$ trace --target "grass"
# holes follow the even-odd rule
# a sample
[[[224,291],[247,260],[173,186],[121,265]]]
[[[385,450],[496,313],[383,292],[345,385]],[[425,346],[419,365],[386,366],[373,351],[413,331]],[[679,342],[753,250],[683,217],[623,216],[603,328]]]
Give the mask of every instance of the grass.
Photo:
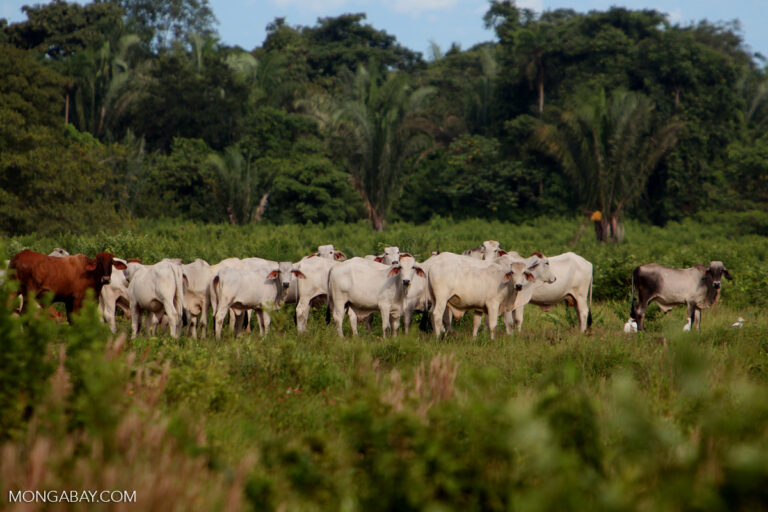
[[[663,229],[629,225],[627,245],[603,247],[584,239],[576,250],[595,262],[597,284],[604,290],[593,306],[594,325],[586,335],[576,333],[574,312],[561,305],[548,312],[527,306],[523,333],[490,339],[486,330],[473,340],[469,316],[441,341],[415,328],[410,334],[382,339],[378,322],[360,337],[338,338],[320,311],[311,316],[309,334],[296,335],[289,306],[275,314],[273,329],[266,338],[247,334],[235,340],[227,330],[222,340],[160,337],[124,341],[130,325],[121,317],[118,338],[112,339],[89,308],[77,326],[49,326],[46,319],[15,319],[0,311],[0,336],[7,358],[29,361],[12,377],[47,383],[42,390],[3,391],[11,402],[31,398],[33,407],[3,431],[0,493],[10,489],[118,486],[137,489],[140,509],[371,510],[555,510],[764,510],[768,501],[764,484],[768,479],[768,332],[761,267],[768,252],[763,238],[718,228],[714,249],[704,226],[690,223]],[[562,251],[575,224],[541,221],[522,228],[501,224],[462,223],[453,229],[441,219],[426,227],[394,226],[391,239],[356,227],[310,227],[248,228],[241,233],[224,226],[186,226],[182,236],[171,222],[149,225],[138,242],[126,233],[111,235],[113,243],[131,244],[142,257],[207,254],[214,261],[219,251],[256,250],[286,236],[282,250],[293,259],[315,245],[333,240],[350,255],[376,251],[377,245],[392,241],[419,255],[436,241],[450,248],[469,247],[484,238],[498,238],[506,248],[543,247],[552,254]],[[652,306],[645,333],[623,334],[629,303],[622,274],[654,253],[658,260],[680,265],[712,259],[717,251],[735,275],[718,305],[704,312],[701,332],[683,332],[685,309],[677,308],[664,316]],[[27,244],[46,251],[52,240],[15,239],[7,243],[13,249]],[[68,250],[99,246],[99,239],[71,237]],[[30,340],[34,332],[48,339],[44,356]],[[199,241],[217,233],[223,247]],[[730,327],[739,315],[746,320],[742,329]]]

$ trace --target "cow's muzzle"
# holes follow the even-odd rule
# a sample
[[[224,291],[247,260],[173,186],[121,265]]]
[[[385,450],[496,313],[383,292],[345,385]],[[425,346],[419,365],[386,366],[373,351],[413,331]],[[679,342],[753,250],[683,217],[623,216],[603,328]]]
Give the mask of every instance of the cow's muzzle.
[[[721,283],[719,282],[715,282],[714,281],[713,286],[715,289],[719,289],[721,287]]]
[[[290,282],[283,282],[282,285],[284,289],[285,289],[289,288],[290,284]]]
[[[515,289],[519,291],[520,290],[524,287],[523,286],[522,284],[515,284]]]
[[[103,276],[101,279],[101,283],[105,285],[107,285],[111,283],[111,277],[109,276]]]
[[[403,285],[405,286],[409,286],[411,281],[409,280],[403,280]]]

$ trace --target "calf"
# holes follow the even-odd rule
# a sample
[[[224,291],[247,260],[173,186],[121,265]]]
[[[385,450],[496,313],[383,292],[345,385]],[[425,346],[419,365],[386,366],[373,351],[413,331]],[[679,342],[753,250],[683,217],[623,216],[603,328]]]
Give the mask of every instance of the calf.
[[[664,312],[670,310],[673,305],[686,304],[688,321],[686,331],[692,327],[700,329],[701,311],[713,305],[719,297],[722,276],[731,281],[731,275],[721,261],[712,261],[708,268],[701,264],[687,269],[675,269],[652,263],[639,266],[634,269],[632,277],[633,301],[630,315],[637,323],[637,330],[644,330],[644,317],[649,303],[655,300]]]
[[[383,335],[393,335],[399,326],[399,319],[403,314],[406,290],[415,274],[425,276],[411,256],[401,263],[387,265],[360,258],[354,258],[338,264],[330,270],[328,278],[329,303],[339,336],[343,336],[343,320],[348,307],[355,315],[350,314],[350,322],[353,334],[357,336],[357,317],[367,317],[370,313],[377,311],[381,313]]]
[[[130,304],[132,327],[132,339],[136,338],[140,329],[143,312],[151,313],[147,326],[149,332],[159,323],[164,313],[168,318],[171,336],[175,338],[179,337],[182,322],[184,290],[183,285],[183,277],[181,265],[164,261],[152,265],[143,265],[139,263],[130,262],[125,272],[126,277],[129,282],[128,292]]]
[[[499,314],[522,306],[527,295],[526,290],[537,280],[529,267],[524,261],[511,262],[502,260],[488,262],[450,253],[442,253],[436,257],[429,270],[427,283],[429,298],[433,305],[432,313],[433,327],[437,338],[444,332],[443,323],[443,316],[446,309],[450,310],[454,317],[459,318],[466,312],[471,310],[475,312],[473,331],[473,337],[477,336],[482,314],[486,314],[491,338],[494,338]]]
[[[113,267],[109,284],[102,287],[99,297],[99,310],[103,321],[108,324],[112,333],[116,333],[117,329],[116,322],[116,312],[118,306],[124,311],[126,317],[130,317],[130,302],[128,292],[128,288],[129,284],[123,272],[114,265],[115,262],[120,262],[127,266],[127,262],[115,258],[113,261]]]
[[[575,306],[579,319],[579,332],[585,332],[592,322],[591,305],[593,278],[593,265],[588,261],[575,253],[570,252],[551,257],[546,260],[551,272],[556,278],[556,282],[549,284],[538,283],[532,287],[530,303],[540,306],[546,310],[559,303],[567,301],[569,305]],[[505,323],[508,335],[517,325],[517,331],[521,331],[524,314],[524,307],[520,307],[511,312],[505,314]],[[535,252],[533,256],[542,255]]]
[[[208,286],[212,278],[211,273],[211,267],[205,260],[197,258],[193,263],[182,265],[183,279],[186,283],[183,300],[184,310],[187,320],[189,333],[193,338],[197,338],[197,331],[198,317],[201,325],[207,326],[207,302],[206,298],[208,290]]]
[[[47,292],[53,293],[53,301],[64,302],[68,320],[72,323],[72,314],[81,308],[88,289],[92,289],[96,297],[100,294],[102,287],[110,282],[113,265],[113,254],[106,252],[97,253],[95,260],[81,254],[63,257],[54,257],[28,250],[24,250],[14,256],[9,263],[9,268],[15,271],[15,278],[19,283],[19,292],[23,297],[32,294],[38,297]],[[114,267],[120,269],[125,268],[124,263],[114,261]],[[27,301],[23,302],[26,309]]]

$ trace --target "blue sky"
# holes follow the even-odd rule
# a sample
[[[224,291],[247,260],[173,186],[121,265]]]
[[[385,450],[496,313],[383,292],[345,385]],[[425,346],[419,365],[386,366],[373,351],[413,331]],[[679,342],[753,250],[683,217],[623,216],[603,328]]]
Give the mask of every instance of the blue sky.
[[[336,16],[343,13],[366,12],[368,23],[393,35],[405,46],[429,56],[430,41],[434,41],[445,51],[456,41],[464,50],[479,42],[492,40],[495,34],[483,28],[482,17],[488,8],[489,0],[209,0],[219,23],[217,29],[224,43],[237,45],[249,50],[264,43],[266,25],[276,17],[284,17],[289,25],[314,25],[319,17]],[[714,22],[739,20],[742,28],[742,36],[753,52],[759,52],[768,57],[768,0],[519,0],[518,5],[531,8],[537,11],[561,8],[571,8],[581,12],[607,9],[614,5],[635,9],[651,8],[668,13],[672,23],[687,24],[705,19]],[[38,1],[0,0],[0,16],[13,22],[25,20],[20,10],[22,5],[38,3]]]

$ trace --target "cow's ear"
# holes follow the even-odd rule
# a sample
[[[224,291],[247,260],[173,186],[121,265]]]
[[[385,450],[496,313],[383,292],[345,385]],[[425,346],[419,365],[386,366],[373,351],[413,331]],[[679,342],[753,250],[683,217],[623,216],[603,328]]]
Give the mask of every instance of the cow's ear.
[[[375,257],[374,261],[381,263],[383,262],[384,258],[384,256],[378,256],[376,257]]]
[[[414,267],[414,270],[416,274],[422,277],[426,278],[426,275],[422,268],[418,267]]]
[[[343,252],[339,251],[336,251],[334,254],[334,258],[339,261],[348,259],[347,258],[346,256]]]
[[[84,266],[85,270],[90,272],[96,270],[96,269],[98,265],[98,261],[96,260],[91,260],[89,259]]]
[[[732,280],[732,277],[728,269],[724,269],[723,274],[728,280]]]
[[[391,268],[388,274],[388,277],[392,277],[399,274],[401,270],[402,267],[399,265],[391,267]]]
[[[307,258],[311,258],[314,257],[319,256],[319,253],[313,253],[309,255],[308,254]]]
[[[501,249],[496,249],[496,251],[497,257],[501,257],[507,254],[508,254],[508,252]]]
[[[541,259],[544,259],[544,255],[539,251],[536,251],[532,253],[531,256],[536,256]]]
[[[535,280],[535,276],[531,273],[530,272],[526,272],[525,271],[524,276],[527,281],[533,281]]]
[[[266,279],[276,279],[279,275],[279,270],[273,270],[268,274]]]
[[[540,262],[538,261],[536,261],[528,267],[528,270],[534,270],[538,267]]]
[[[305,279],[307,277],[299,270],[295,270],[295,269],[291,271],[293,275],[299,278]]]
[[[401,259],[403,257],[408,257],[413,258],[413,256],[409,253],[401,253],[400,255]]]
[[[185,288],[189,286],[187,274],[183,274],[182,277],[183,285]]]
[[[125,262],[130,263],[141,263],[141,259],[139,258],[129,258],[125,260],[127,261]]]
[[[112,263],[113,268],[117,269],[118,270],[125,270],[127,267],[127,265],[121,261],[113,260],[113,265]]]
[[[515,272],[510,271],[505,274],[503,280],[505,282],[509,281],[512,277],[514,273]]]

